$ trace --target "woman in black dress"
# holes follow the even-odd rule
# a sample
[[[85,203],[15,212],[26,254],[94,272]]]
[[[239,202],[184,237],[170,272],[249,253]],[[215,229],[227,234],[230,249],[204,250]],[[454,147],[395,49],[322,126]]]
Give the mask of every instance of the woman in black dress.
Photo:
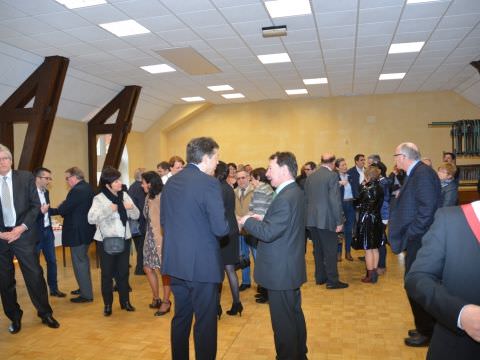
[[[226,312],[229,315],[241,314],[243,307],[240,301],[239,294],[239,284],[237,275],[235,269],[235,265],[239,260],[239,232],[238,225],[235,214],[235,196],[232,188],[226,181],[229,171],[227,164],[221,161],[218,162],[215,172],[215,176],[220,180],[222,190],[222,194],[225,210],[225,214],[229,224],[230,230],[229,234],[220,240],[221,254],[225,270],[230,286],[233,301],[231,309]],[[218,316],[220,318],[222,311],[220,303],[220,297],[219,295]],[[221,290],[222,284],[220,284],[219,292],[221,296]]]
[[[356,237],[351,246],[358,250],[365,249],[365,260],[367,271],[366,276],[360,280],[365,283],[376,283],[378,279],[377,269],[379,258],[379,253],[378,249],[383,243],[383,227],[381,213],[381,208],[383,203],[384,193],[379,181],[381,170],[377,167],[371,166],[365,170],[365,184],[361,186],[359,197],[359,216],[356,231]]]

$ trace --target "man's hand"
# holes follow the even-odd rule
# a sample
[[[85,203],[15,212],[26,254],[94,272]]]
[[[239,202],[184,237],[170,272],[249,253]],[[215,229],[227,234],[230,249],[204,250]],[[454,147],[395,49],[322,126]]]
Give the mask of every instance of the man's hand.
[[[134,205],[132,202],[124,202],[124,206],[126,210],[130,210],[133,209]]]
[[[480,306],[469,304],[464,307],[461,314],[460,323],[462,327],[468,335],[476,341],[480,343]]]
[[[19,239],[22,234],[26,231],[26,227],[22,225],[20,225],[15,227],[9,232],[5,232],[3,233],[4,237],[4,239],[8,241],[8,243],[11,243]]]
[[[116,212],[118,210],[118,206],[117,205],[112,203],[110,206],[113,212]]]
[[[337,233],[342,232],[343,228],[343,223],[342,225],[338,225],[336,228],[336,231]]]
[[[44,214],[48,212],[49,208],[50,205],[48,204],[44,204],[42,205],[41,205],[40,209],[42,214]]]

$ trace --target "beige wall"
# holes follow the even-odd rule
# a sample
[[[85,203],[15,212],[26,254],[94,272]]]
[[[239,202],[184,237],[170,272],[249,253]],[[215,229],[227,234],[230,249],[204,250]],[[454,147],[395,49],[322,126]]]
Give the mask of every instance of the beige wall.
[[[480,109],[453,92],[435,92],[370,96],[285,100],[214,106],[183,123],[182,125],[160,133],[158,125],[150,128],[145,139],[145,149],[159,148],[158,139],[164,136],[167,146],[165,157],[175,154],[185,156],[185,145],[191,138],[199,136],[211,136],[219,143],[222,160],[240,163],[250,163],[254,166],[266,166],[268,155],[277,150],[288,150],[295,153],[300,164],[310,160],[319,161],[321,152],[332,151],[338,156],[346,157],[349,167],[353,165],[353,156],[359,152],[366,154],[379,153],[389,168],[393,162],[392,155],[397,144],[404,141],[412,141],[419,145],[423,156],[432,158],[435,166],[440,163],[442,150],[451,150],[451,142],[448,128],[429,128],[427,124],[437,121],[452,121],[462,119],[480,117]],[[466,162],[460,159],[459,163]]]

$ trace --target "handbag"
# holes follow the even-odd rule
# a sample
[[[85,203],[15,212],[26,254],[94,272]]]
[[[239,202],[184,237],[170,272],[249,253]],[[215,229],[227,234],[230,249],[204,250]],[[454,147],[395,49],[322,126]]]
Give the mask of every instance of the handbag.
[[[137,237],[142,235],[141,231],[140,230],[140,224],[138,220],[131,219],[127,220],[129,221],[130,230],[132,235],[132,237]]]
[[[107,237],[105,237],[104,238],[99,226],[99,230],[103,240],[103,248],[106,253],[110,255],[116,255],[121,253],[125,250],[125,246],[126,226],[125,229],[125,233],[124,237],[117,236]]]

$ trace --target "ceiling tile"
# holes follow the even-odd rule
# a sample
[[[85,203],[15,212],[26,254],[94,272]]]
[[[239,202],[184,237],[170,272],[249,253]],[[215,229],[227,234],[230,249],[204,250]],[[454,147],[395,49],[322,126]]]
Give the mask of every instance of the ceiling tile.
[[[326,50],[333,49],[331,50],[342,49],[349,49],[354,48],[355,42],[355,38],[351,37],[352,38],[342,38],[336,39],[322,40],[321,43],[322,49]]]
[[[111,39],[115,38],[114,35],[103,29],[97,26],[90,26],[86,27],[76,28],[65,30],[66,33],[71,35],[81,40],[86,41],[95,41]]]
[[[450,16],[451,15],[462,15],[472,13],[480,13],[480,2],[475,0],[456,0],[452,2],[451,6],[450,6],[446,15]]]
[[[89,21],[94,24],[98,24],[119,21],[127,20],[130,18],[125,13],[117,9],[113,6],[108,4],[101,4],[103,5],[91,6],[82,8],[74,9],[73,12]]]
[[[207,10],[203,11],[193,12],[179,14],[178,16],[183,22],[187,24],[191,27],[204,27],[214,25],[220,25],[227,26],[226,22],[221,14],[216,10]]]
[[[226,25],[217,25],[205,27],[200,27],[196,29],[196,33],[201,37],[207,40],[210,39],[216,39],[220,38],[233,37],[237,35],[235,31],[228,25],[224,24]]]
[[[397,31],[398,34],[417,32],[427,32],[429,33],[434,30],[440,20],[437,18],[420,18],[422,19],[404,20],[400,21]]]
[[[221,12],[229,22],[234,23],[261,20],[266,20],[270,21],[270,18],[267,13],[265,7],[260,3],[255,4],[225,8],[220,9]],[[267,24],[264,26],[268,26],[268,22]]]
[[[197,11],[208,10],[214,9],[212,3],[208,0],[181,1],[175,0],[160,0],[163,5],[171,11],[178,14]]]
[[[328,27],[343,26],[352,25],[356,24],[357,20],[357,11],[344,11],[342,12],[333,12],[329,13],[315,14],[317,20],[317,24],[319,28]]]
[[[22,12],[14,7],[9,5],[6,3],[2,1],[1,3],[0,1],[0,21],[3,20],[25,17],[26,13]]]
[[[434,31],[430,39],[432,41],[438,41],[456,39],[462,39],[469,33],[471,29],[469,28],[459,28],[457,29],[438,29]]]
[[[391,42],[396,43],[417,42],[421,42],[421,41],[425,42],[429,39],[430,35],[430,32],[413,32],[411,33],[400,33],[402,34],[396,33],[396,34],[393,41]]]
[[[388,46],[391,44],[392,36],[388,35],[378,35],[374,36],[364,37],[359,37],[357,40],[357,46],[360,47],[365,47],[384,46]]]
[[[59,47],[67,45],[73,45],[81,42],[82,41],[64,32],[60,31],[56,31],[49,33],[44,33],[32,36],[32,38],[37,39],[49,45]]]
[[[92,24],[86,20],[72,12],[68,11],[59,12],[51,13],[35,16],[35,18],[56,28],[60,30],[64,30],[74,28],[78,28],[82,27],[91,26]]]
[[[319,28],[318,32],[322,40],[341,38],[354,37],[356,34],[356,26],[354,25],[347,25],[347,26],[325,27]]]
[[[449,1],[447,2],[440,1],[436,2],[430,2],[426,3],[410,4],[406,6],[402,16],[402,20],[414,19],[427,18],[438,18],[442,16],[450,5]]]
[[[358,20],[360,24],[369,23],[377,23],[380,19],[385,22],[393,21],[396,22],[399,20],[400,14],[403,8],[399,6],[394,6],[392,7],[385,7],[365,9],[361,9],[359,15],[359,20]]]
[[[42,1],[20,0],[4,0],[2,1],[13,7],[29,15],[36,15],[60,11],[65,10],[65,7],[54,1]]]
[[[393,34],[396,28],[397,22],[379,22],[375,23],[359,24],[358,29],[357,36],[362,37],[371,36],[381,34]]]
[[[476,25],[480,20],[480,13],[474,13],[472,14],[468,13],[464,14],[452,16],[444,16],[439,23],[438,29],[460,28],[465,27],[472,27]]]
[[[405,4],[405,0],[360,0],[360,9],[377,8],[395,6],[400,7],[398,6],[402,6]]]
[[[166,15],[170,15],[170,11],[167,9],[156,0],[133,0],[129,1],[124,1],[113,4],[114,7],[128,15],[130,18],[137,19],[147,17],[161,16]]]
[[[288,31],[288,35],[286,37],[282,38],[285,44],[298,42],[313,41],[317,40],[317,35],[315,29],[303,29],[305,30],[292,31]]]
[[[319,43],[316,41],[308,41],[306,42],[290,43],[285,45],[288,51],[292,53],[297,52],[302,52],[315,50],[319,50]]]
[[[358,0],[340,0],[332,1],[316,0],[312,0],[313,10],[317,13],[327,13],[341,11],[356,10],[358,5]]]
[[[5,26],[22,34],[27,35],[35,35],[35,34],[51,32],[55,31],[56,29],[48,24],[34,18],[28,17],[20,18],[9,20],[3,20],[0,24]]]

